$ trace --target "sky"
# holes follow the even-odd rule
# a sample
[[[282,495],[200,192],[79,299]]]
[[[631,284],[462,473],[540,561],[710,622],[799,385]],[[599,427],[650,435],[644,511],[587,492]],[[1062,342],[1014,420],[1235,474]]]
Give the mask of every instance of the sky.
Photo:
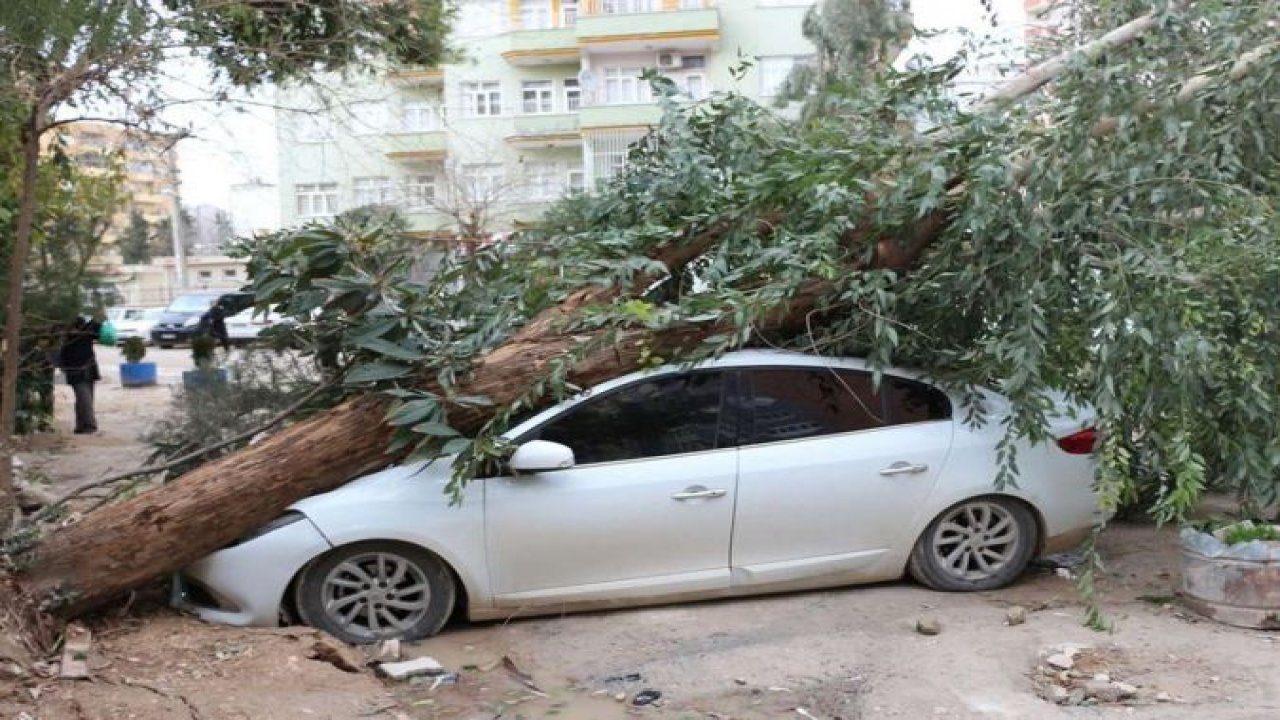
[[[180,141],[178,149],[182,204],[189,206],[205,204],[230,209],[232,185],[257,180],[274,185],[278,175],[278,160],[273,107],[274,93],[268,90],[227,103],[199,102],[209,95],[213,83],[201,66],[193,61],[177,60],[168,74],[166,89],[170,95],[189,103],[168,108],[164,115],[166,120],[189,130],[193,137]],[[991,0],[998,27],[993,29],[988,15],[979,0],[913,0],[912,6],[917,26],[922,29],[947,32],[939,37],[912,40],[904,53],[904,58],[917,54],[930,55],[942,59],[961,49],[966,41],[962,29],[984,36],[1020,37],[1023,29],[1022,0]]]

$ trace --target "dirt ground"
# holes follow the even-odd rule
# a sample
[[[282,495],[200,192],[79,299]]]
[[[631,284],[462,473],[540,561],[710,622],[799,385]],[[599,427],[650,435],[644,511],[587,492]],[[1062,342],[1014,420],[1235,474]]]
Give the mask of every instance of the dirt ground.
[[[117,720],[224,719],[493,718],[789,718],[1143,718],[1247,720],[1280,717],[1280,635],[1221,626],[1182,610],[1173,594],[1179,580],[1173,530],[1117,523],[1101,543],[1107,569],[1099,585],[1114,631],[1100,634],[1082,626],[1082,603],[1071,581],[1050,570],[1034,570],[1013,586],[993,593],[939,594],[905,582],[829,591],[483,624],[454,621],[440,637],[403,647],[406,657],[431,656],[457,675],[456,682],[382,680],[369,671],[350,673],[310,656],[319,636],[307,628],[243,629],[208,625],[173,612],[146,597],[87,620],[95,639],[88,657],[92,680],[70,681],[31,675],[13,682],[0,679],[0,718]],[[37,442],[23,458],[61,489],[136,465],[146,454],[136,435],[169,405],[170,389],[123,390],[110,372],[99,388],[99,436],[69,435],[69,395],[59,389],[60,434]],[[1066,643],[1090,648],[1090,670],[1138,688],[1138,697],[1116,704],[1061,706],[1042,699],[1044,657]],[[151,351],[161,365],[161,382],[177,382],[186,352]],[[942,630],[931,637],[915,632],[917,620],[935,618]],[[662,693],[656,704],[638,707],[631,702],[644,689]],[[1012,606],[1026,608],[1026,622],[1010,626],[1005,617]],[[99,353],[105,368],[115,367],[112,351]]]

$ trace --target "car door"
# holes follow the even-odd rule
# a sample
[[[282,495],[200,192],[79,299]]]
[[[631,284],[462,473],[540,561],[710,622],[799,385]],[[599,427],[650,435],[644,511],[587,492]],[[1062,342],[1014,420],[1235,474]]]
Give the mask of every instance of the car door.
[[[928,385],[885,375],[879,393],[874,390],[870,373],[843,369],[799,367],[750,369],[744,372],[745,398],[751,418],[743,433],[732,558],[735,585],[761,585],[827,576],[857,577],[859,573],[874,572],[887,553],[905,542],[938,478],[949,451],[952,437],[951,409],[946,395]]]
[[[517,438],[517,443],[538,439],[564,444],[575,451],[575,465],[567,469],[485,480],[486,544],[495,599],[500,605],[519,606],[563,602],[650,597],[680,592],[712,591],[728,588],[729,549],[737,467],[736,420],[721,411],[729,380],[719,371],[650,377],[592,397]]]

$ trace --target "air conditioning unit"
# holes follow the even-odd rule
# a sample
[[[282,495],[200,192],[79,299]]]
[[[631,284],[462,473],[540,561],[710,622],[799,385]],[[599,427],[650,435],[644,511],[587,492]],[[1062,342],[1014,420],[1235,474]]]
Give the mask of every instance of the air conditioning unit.
[[[669,70],[682,68],[683,62],[683,58],[681,54],[672,52],[661,52],[657,54],[656,64],[658,69],[663,70]]]

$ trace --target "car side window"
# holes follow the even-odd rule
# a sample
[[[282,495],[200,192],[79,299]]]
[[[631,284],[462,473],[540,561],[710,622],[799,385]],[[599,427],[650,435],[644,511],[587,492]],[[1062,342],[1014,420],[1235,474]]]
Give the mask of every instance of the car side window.
[[[804,438],[878,428],[885,424],[881,399],[873,390],[870,373],[814,368],[777,368],[749,370],[749,403],[752,410],[752,421],[742,444],[746,445]]]
[[[610,462],[709,450],[732,444],[721,439],[730,430],[722,426],[720,410],[725,383],[722,372],[697,372],[681,376],[657,378],[636,383],[587,401],[549,422],[521,441],[540,439],[560,443],[573,449],[577,465]]]
[[[893,425],[951,419],[952,415],[951,403],[946,394],[940,390],[924,383],[886,375],[881,384],[885,391],[888,419]]]

